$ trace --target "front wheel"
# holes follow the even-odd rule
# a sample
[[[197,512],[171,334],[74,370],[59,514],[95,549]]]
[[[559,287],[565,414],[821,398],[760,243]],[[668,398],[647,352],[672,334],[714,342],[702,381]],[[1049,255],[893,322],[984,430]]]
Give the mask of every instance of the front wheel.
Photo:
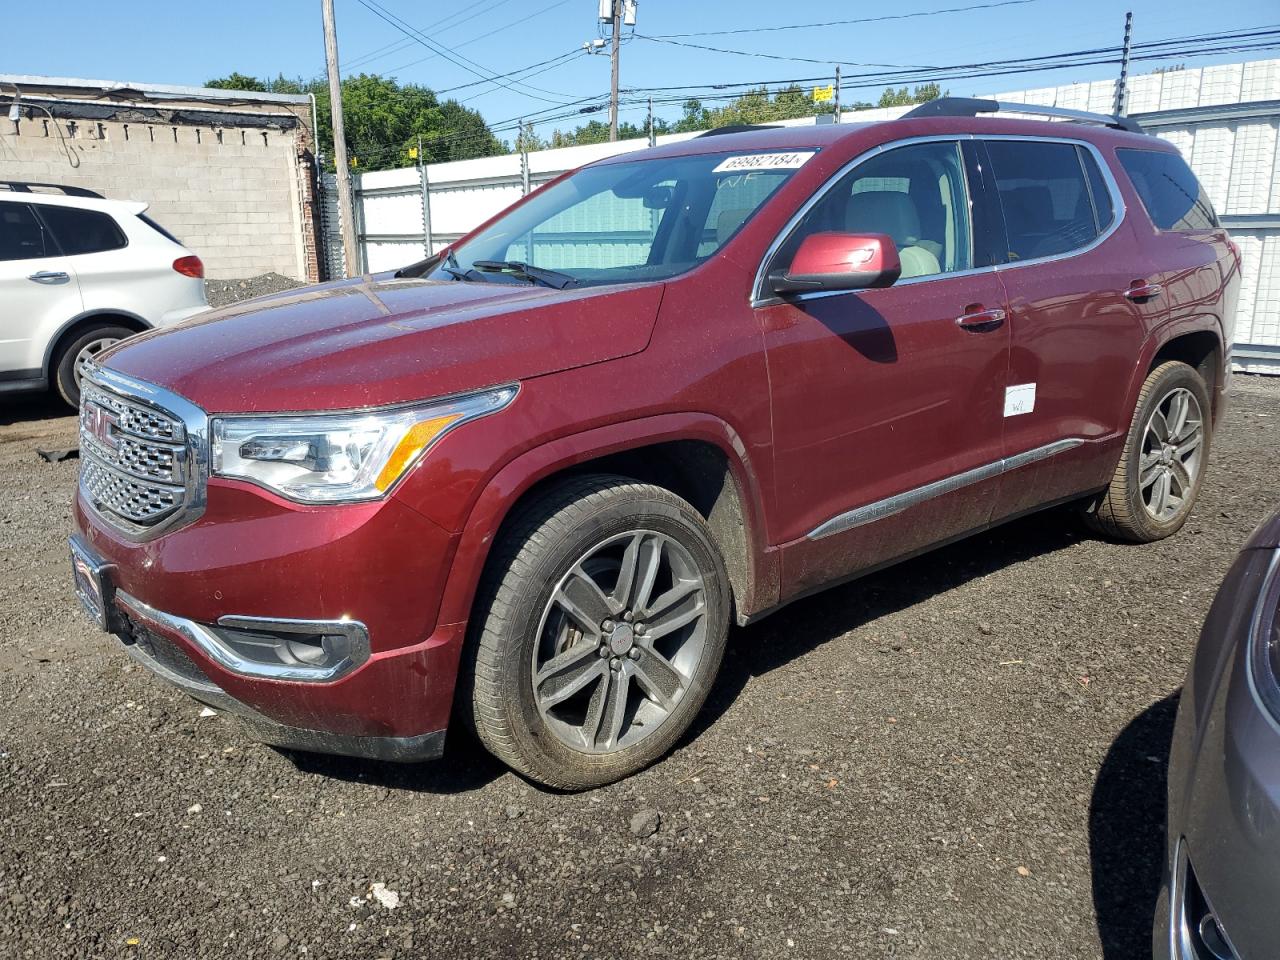
[[[575,479],[553,487],[522,509],[495,550],[473,619],[471,714],[477,733],[490,752],[527,777],[560,789],[581,789],[607,784],[643,769],[666,753],[686,730],[704,702],[723,656],[731,601],[724,566],[703,519],[689,504],[665,489],[618,477],[599,475]]]
[[[1141,389],[1123,453],[1108,489],[1085,515],[1086,523],[1096,531],[1115,538],[1137,542],[1152,542],[1170,536],[1182,527],[1194,506],[1208,461],[1211,424],[1209,396],[1202,378],[1191,366],[1171,360],[1152,369]]]

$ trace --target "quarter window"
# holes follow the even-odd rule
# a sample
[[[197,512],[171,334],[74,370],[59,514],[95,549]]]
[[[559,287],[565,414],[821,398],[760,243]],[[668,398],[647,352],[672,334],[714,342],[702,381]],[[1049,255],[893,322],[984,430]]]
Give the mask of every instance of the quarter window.
[[[42,204],[39,208],[40,215],[54,235],[65,255],[79,255],[119,249],[127,246],[127,239],[111,216],[102,212]]]
[[[1007,239],[1007,261],[1014,262],[1063,254],[1089,245],[1113,217],[1109,196],[1104,185],[1099,196],[1106,199],[1100,210],[1095,210],[1091,189],[1080,150],[1074,144],[1042,141],[991,140],[985,143],[1004,216]]]
[[[860,163],[840,180],[808,211],[770,266],[771,271],[786,267],[805,236],[824,231],[888,234],[897,246],[904,278],[931,276],[969,269],[972,265],[972,245],[964,171],[957,142],[930,142],[894,148]]]
[[[1117,149],[1117,156],[1132,182],[1151,220],[1159,230],[1191,232],[1217,229],[1219,223],[1210,201],[1194,174],[1179,154],[1169,152],[1134,149]]]
[[[28,205],[16,203],[0,203],[0,261],[10,261],[43,258],[52,252],[47,250],[44,230]]]

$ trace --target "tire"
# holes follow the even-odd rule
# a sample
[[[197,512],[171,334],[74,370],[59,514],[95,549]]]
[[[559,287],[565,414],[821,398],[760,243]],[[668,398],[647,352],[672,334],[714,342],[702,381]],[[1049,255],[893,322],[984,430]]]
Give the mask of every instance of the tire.
[[[726,570],[702,517],[686,502],[665,489],[610,475],[589,475],[556,484],[519,510],[496,545],[480,588],[469,640],[470,711],[464,711],[486,749],[519,773],[554,789],[579,790],[607,784],[639,771],[662,757],[687,729],[704,702],[718,670],[727,638],[731,603]]]
[[[1207,467],[1212,427],[1210,399],[1203,379],[1191,366],[1171,360],[1157,365],[1147,377],[1140,392],[1122,454],[1109,487],[1084,514],[1086,524],[1096,532],[1116,539],[1139,543],[1154,542],[1174,534],[1184,525],[1195,503]],[[1174,428],[1172,437],[1161,440],[1161,429],[1167,434]],[[1186,418],[1178,416],[1185,403]]]
[[[53,377],[55,387],[64,400],[73,407],[79,408],[80,390],[76,375],[76,366],[81,355],[91,356],[121,340],[133,335],[136,331],[117,325],[99,325],[82,330],[58,355]]]

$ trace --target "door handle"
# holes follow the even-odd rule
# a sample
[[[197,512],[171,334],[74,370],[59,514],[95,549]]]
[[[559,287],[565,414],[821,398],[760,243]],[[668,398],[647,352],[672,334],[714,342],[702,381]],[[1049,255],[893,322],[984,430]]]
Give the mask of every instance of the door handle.
[[[965,313],[955,319],[956,324],[967,331],[976,333],[993,331],[1003,324],[1006,318],[1006,312],[999,308],[983,309],[980,304],[968,306]]]
[[[1125,291],[1124,296],[1129,299],[1136,302],[1144,302],[1159,296],[1162,292],[1162,285],[1143,281],[1134,283]]]
[[[29,276],[28,279],[35,282],[45,284],[53,284],[67,282],[69,279],[69,274],[61,271],[40,271]]]

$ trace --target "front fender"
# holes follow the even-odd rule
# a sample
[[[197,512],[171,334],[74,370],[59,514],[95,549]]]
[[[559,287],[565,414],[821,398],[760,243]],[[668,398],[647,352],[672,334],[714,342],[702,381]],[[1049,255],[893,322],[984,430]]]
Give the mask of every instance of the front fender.
[[[728,423],[709,414],[689,412],[664,414],[597,427],[552,440],[522,453],[493,475],[480,491],[465,522],[444,591],[439,618],[443,624],[468,620],[487,557],[500,527],[518,500],[539,481],[590,460],[653,444],[677,440],[697,440],[714,444],[725,454],[742,497],[752,572],[744,604],[752,609],[764,609],[778,602],[777,552],[767,548],[761,491],[741,438]]]

